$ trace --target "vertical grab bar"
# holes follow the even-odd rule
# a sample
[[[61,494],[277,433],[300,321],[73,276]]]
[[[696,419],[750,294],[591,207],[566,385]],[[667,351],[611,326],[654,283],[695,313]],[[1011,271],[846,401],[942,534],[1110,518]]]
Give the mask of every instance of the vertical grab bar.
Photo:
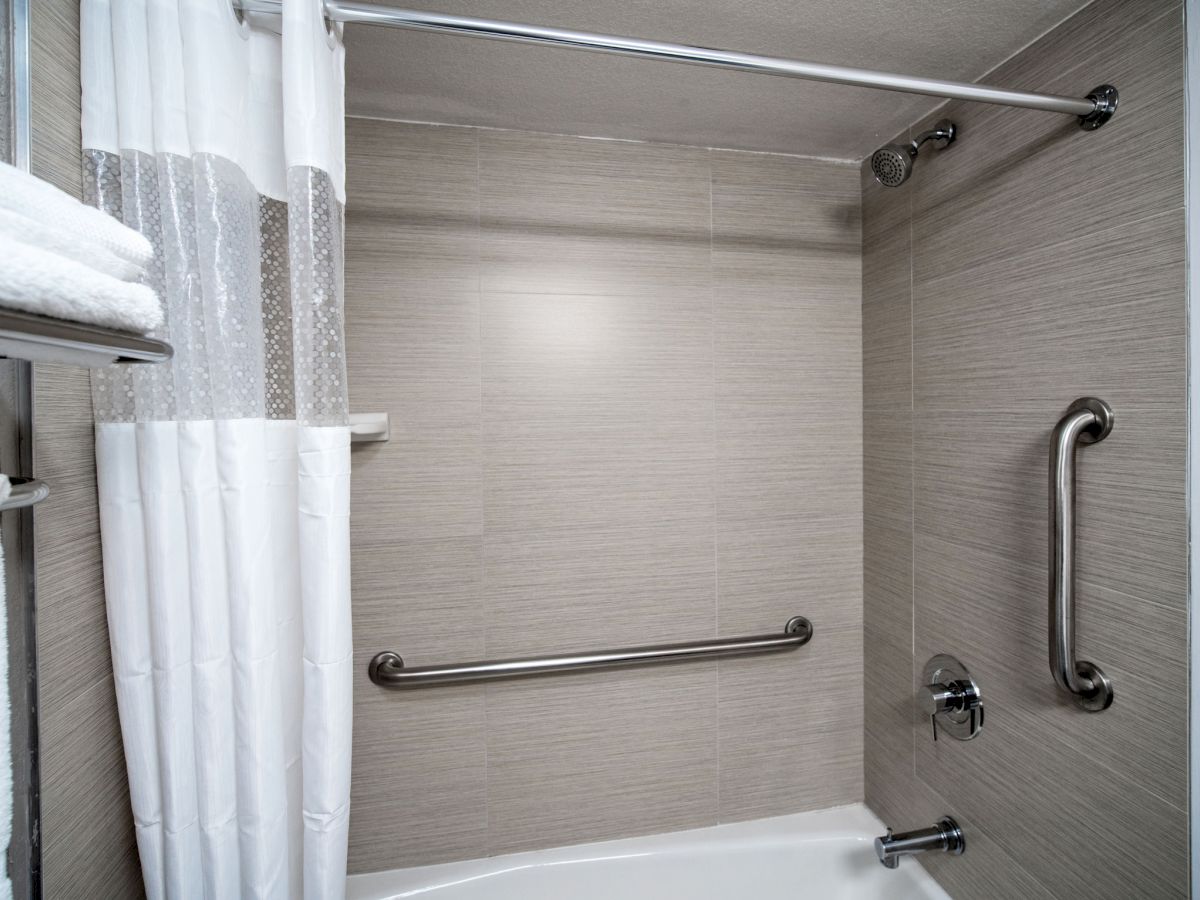
[[[1108,404],[1096,398],[1086,397],[1074,401],[1055,427],[1051,437],[1050,460],[1050,561],[1049,648],[1050,668],[1057,684],[1072,695],[1076,705],[1087,711],[1096,712],[1109,708],[1113,700],[1113,689],[1110,681],[1095,663],[1075,659],[1074,589],[1075,585],[1075,451],[1078,443],[1094,443],[1104,439],[1113,428],[1113,412]]]

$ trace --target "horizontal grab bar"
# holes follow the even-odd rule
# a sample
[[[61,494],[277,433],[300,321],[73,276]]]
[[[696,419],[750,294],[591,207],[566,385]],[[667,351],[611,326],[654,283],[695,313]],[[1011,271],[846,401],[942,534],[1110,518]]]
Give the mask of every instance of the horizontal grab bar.
[[[721,638],[558,655],[407,667],[399,655],[391,651],[380,652],[371,661],[368,668],[369,678],[379,686],[398,689],[532,676],[552,673],[759,654],[793,650],[807,643],[813,635],[813,626],[805,617],[795,616],[787,622],[782,633],[732,638]]]

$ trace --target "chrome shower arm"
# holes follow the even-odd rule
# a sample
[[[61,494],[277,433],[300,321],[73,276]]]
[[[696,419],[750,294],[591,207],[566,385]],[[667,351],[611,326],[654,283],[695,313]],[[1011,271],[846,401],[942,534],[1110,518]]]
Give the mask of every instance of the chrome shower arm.
[[[912,142],[913,149],[918,149],[926,142],[932,140],[939,143],[941,149],[953,142],[956,136],[956,127],[952,121],[942,119],[934,127],[918,135]]]

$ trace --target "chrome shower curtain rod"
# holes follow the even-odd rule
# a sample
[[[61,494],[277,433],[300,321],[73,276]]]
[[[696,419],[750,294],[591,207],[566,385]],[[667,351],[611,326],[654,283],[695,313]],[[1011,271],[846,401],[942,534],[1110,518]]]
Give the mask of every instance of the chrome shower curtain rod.
[[[1083,98],[1027,92],[962,82],[949,81],[662,42],[485,19],[403,9],[352,0],[325,0],[325,15],[332,22],[379,25],[406,29],[527,43],[676,62],[969,101],[1028,108],[1078,116],[1081,127],[1091,130],[1100,127],[1113,116],[1119,99],[1116,88],[1102,84]],[[230,0],[235,10],[244,13],[279,14],[283,0]]]

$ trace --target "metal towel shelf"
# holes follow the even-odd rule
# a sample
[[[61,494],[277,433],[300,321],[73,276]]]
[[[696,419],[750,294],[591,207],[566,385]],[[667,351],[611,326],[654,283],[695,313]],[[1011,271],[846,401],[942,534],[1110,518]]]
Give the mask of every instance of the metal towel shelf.
[[[173,348],[163,341],[101,327],[6,309],[0,311],[0,356],[12,358],[100,367],[115,363],[159,363],[168,361],[173,355]]]
[[[813,626],[805,617],[795,616],[786,623],[782,633],[732,638],[722,638],[537,657],[490,660],[461,663],[405,667],[403,659],[392,651],[381,652],[372,659],[368,668],[370,679],[381,687],[400,689],[524,677],[561,672],[752,655],[793,650],[805,645],[813,635]]]
[[[49,486],[40,480],[31,479],[11,478],[11,491],[8,497],[0,503],[0,511],[4,511],[24,508],[32,506],[47,498],[50,492]]]

